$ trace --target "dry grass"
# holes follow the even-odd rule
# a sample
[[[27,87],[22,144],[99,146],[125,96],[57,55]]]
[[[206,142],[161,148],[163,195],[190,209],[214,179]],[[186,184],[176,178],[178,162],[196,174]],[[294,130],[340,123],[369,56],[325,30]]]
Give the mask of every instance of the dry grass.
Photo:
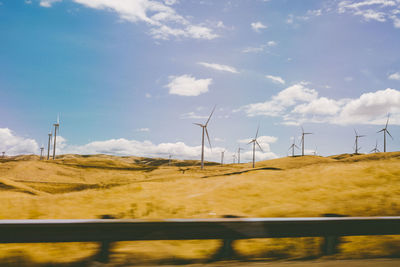
[[[172,161],[174,166],[168,166],[168,160],[131,157],[115,157],[103,155],[87,156],[65,155],[54,161],[39,161],[35,156],[23,156],[0,161],[0,219],[31,219],[96,218],[103,214],[109,214],[119,218],[161,219],[166,218],[214,218],[229,214],[246,217],[293,217],[316,216],[326,213],[336,213],[352,216],[400,216],[400,152],[363,155],[340,155],[327,158],[314,156],[276,159],[257,163],[257,170],[252,170],[250,164],[215,166],[210,165],[203,171],[199,171],[198,162]],[[218,247],[218,241],[153,241],[149,242],[121,242],[115,246],[114,262],[127,261],[133,256],[137,259],[153,259],[160,260],[173,257],[183,260],[208,258]],[[318,256],[320,240],[316,238],[291,239],[245,240],[236,242],[235,246],[243,258],[304,258]],[[88,257],[95,252],[97,244],[38,244],[24,245],[0,245],[0,258],[21,253],[35,262],[71,262]],[[345,258],[399,256],[400,242],[398,237],[347,237],[338,257]]]

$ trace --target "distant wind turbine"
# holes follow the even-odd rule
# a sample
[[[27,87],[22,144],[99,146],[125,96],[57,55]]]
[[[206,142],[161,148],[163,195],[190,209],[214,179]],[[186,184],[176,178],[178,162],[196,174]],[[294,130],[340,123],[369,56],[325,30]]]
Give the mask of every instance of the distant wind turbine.
[[[2,158],[6,157],[5,156],[5,152],[2,152]]]
[[[374,149],[371,150],[370,153],[372,152],[376,153],[380,152],[378,148],[377,149],[378,145],[378,141],[376,141],[376,145],[375,145]]]
[[[237,154],[238,152],[238,164],[240,164],[240,152],[244,149],[239,146],[238,150]]]
[[[223,165],[224,160],[224,156],[225,150],[221,152],[221,165]]]
[[[390,133],[387,129],[389,120],[389,115],[388,113],[387,120],[385,127],[376,133],[383,132],[384,134],[384,152],[386,152],[386,132],[393,140],[393,138]]]
[[[60,126],[59,119],[59,114],[57,117],[57,121],[54,125],[53,123],[54,129],[54,137],[53,152],[53,160],[55,160],[56,150],[56,144],[57,130],[59,130],[59,124]]]
[[[295,137],[293,137],[293,142],[291,146],[290,146],[288,150],[290,150],[291,148],[292,152],[292,157],[294,157],[294,150],[295,148],[299,149],[299,148],[295,143]]]
[[[234,154],[232,155],[233,159],[233,164],[235,164],[236,160],[236,154]]]
[[[259,130],[259,126],[258,126],[256,134],[254,139],[251,140],[248,144],[254,143],[253,144],[253,168],[255,168],[255,147],[256,149],[255,145],[257,144],[261,151],[263,152],[263,151],[260,145],[257,140]]]
[[[48,132],[48,147],[47,160],[49,160],[50,156],[51,143],[52,139],[52,134],[51,130],[49,134]]]
[[[355,148],[355,154],[358,154],[359,150],[360,149],[361,149],[358,145],[358,138],[365,137],[365,135],[358,135],[357,131],[354,129],[355,135],[355,146],[354,144]]]
[[[40,148],[40,160],[42,160],[43,156],[43,152],[44,148],[42,143],[42,146]]]
[[[211,149],[211,144],[209,136],[207,129],[207,126],[215,110],[216,106],[215,105],[208,119],[204,125],[199,123],[194,123],[194,124],[199,126],[202,127],[202,143],[201,160],[201,169],[205,168],[204,167],[204,135],[206,132],[207,138]]]
[[[302,156],[304,156],[304,143],[305,135],[311,134],[313,133],[308,133],[304,132],[303,126],[302,128],[301,126],[302,132],[302,136],[301,140],[302,148]]]

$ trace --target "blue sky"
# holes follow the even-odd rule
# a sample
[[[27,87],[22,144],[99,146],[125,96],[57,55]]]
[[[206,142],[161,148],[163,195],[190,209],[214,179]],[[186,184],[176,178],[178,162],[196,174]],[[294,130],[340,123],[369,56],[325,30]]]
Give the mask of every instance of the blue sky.
[[[388,140],[388,151],[399,151],[400,99],[400,0],[325,1],[321,0],[232,0],[228,1],[160,0],[0,0],[0,130],[0,149],[8,154],[39,153],[39,146],[46,145],[48,133],[58,114],[61,114],[59,153],[106,153],[118,155],[163,156],[170,154],[178,158],[198,158],[200,154],[201,129],[191,123],[203,123],[215,104],[217,109],[208,127],[214,150],[206,150],[206,159],[218,161],[222,150],[226,150],[228,163],[239,145],[247,150],[243,151],[242,160],[251,160],[250,146],[245,144],[254,134],[260,123],[260,142],[265,151],[257,154],[258,160],[286,156],[293,135],[298,143],[302,125],[306,131],[313,132],[306,140],[306,151],[311,154],[316,148],[318,154],[327,155],[353,152],[354,128],[367,137],[360,139],[361,152],[367,153],[377,144],[382,151],[383,135],[375,133],[384,127],[386,116],[390,112],[389,130],[395,140]]]

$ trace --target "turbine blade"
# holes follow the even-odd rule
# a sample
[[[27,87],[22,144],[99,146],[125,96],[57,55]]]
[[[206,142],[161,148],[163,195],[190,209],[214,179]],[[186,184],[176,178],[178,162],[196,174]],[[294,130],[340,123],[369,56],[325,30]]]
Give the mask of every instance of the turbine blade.
[[[386,130],[388,125],[389,119],[389,115],[390,117],[389,113],[388,115],[387,118],[388,116],[385,128]]]
[[[216,105],[215,105],[206,123],[205,122],[205,126],[207,126],[210,120],[212,115],[213,115],[214,111],[215,111]]]
[[[209,144],[211,150],[212,148],[209,136],[208,131],[206,126],[205,129],[205,130],[207,138],[209,143]]]
[[[195,125],[199,125],[197,126],[203,127],[203,125],[199,123],[192,123]]]
[[[301,125],[302,133],[304,133],[304,130],[302,126]]]
[[[247,144],[250,144],[254,142],[256,140],[252,139],[254,140],[252,140]]]
[[[256,132],[255,139],[257,139],[259,130],[259,124]]]
[[[296,145],[295,146],[297,149],[301,149]]]
[[[257,140],[255,140],[256,143],[262,152],[264,152]]]
[[[393,141],[393,138],[388,130],[385,131],[389,134],[388,135],[392,138]]]
[[[356,136],[358,136],[358,135],[357,131],[353,128]]]
[[[379,133],[383,131],[385,131],[385,128],[381,130],[376,133]]]
[[[359,135],[361,136],[357,136],[359,137],[362,138],[360,137],[365,137],[367,135]]]

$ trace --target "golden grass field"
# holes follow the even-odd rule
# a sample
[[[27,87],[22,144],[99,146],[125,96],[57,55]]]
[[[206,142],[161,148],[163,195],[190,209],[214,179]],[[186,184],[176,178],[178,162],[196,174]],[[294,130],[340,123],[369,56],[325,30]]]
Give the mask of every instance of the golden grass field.
[[[159,219],[170,218],[217,218],[227,215],[247,217],[299,217],[320,216],[326,213],[336,213],[351,216],[400,216],[400,152],[359,155],[346,154],[328,157],[311,156],[282,158],[259,162],[253,170],[250,164],[220,165],[209,163],[202,172],[197,161],[172,161],[172,166],[168,166],[168,160],[133,157],[63,155],[52,161],[39,161],[38,156],[19,156],[0,159],[0,219],[72,219],[97,218],[106,214],[119,218]],[[118,264],[149,260],[158,262],[204,260],[208,258],[218,249],[219,240],[205,241],[164,241],[122,242],[116,243],[113,249],[112,262]],[[0,245],[0,262],[22,264],[75,263],[94,255],[99,244],[14,244]],[[318,257],[321,239],[317,238],[299,238],[293,239],[236,240],[235,247],[242,259],[293,259]],[[400,257],[400,237],[383,236],[379,237],[346,237],[340,248],[341,253],[334,257],[340,259],[382,257]]]

